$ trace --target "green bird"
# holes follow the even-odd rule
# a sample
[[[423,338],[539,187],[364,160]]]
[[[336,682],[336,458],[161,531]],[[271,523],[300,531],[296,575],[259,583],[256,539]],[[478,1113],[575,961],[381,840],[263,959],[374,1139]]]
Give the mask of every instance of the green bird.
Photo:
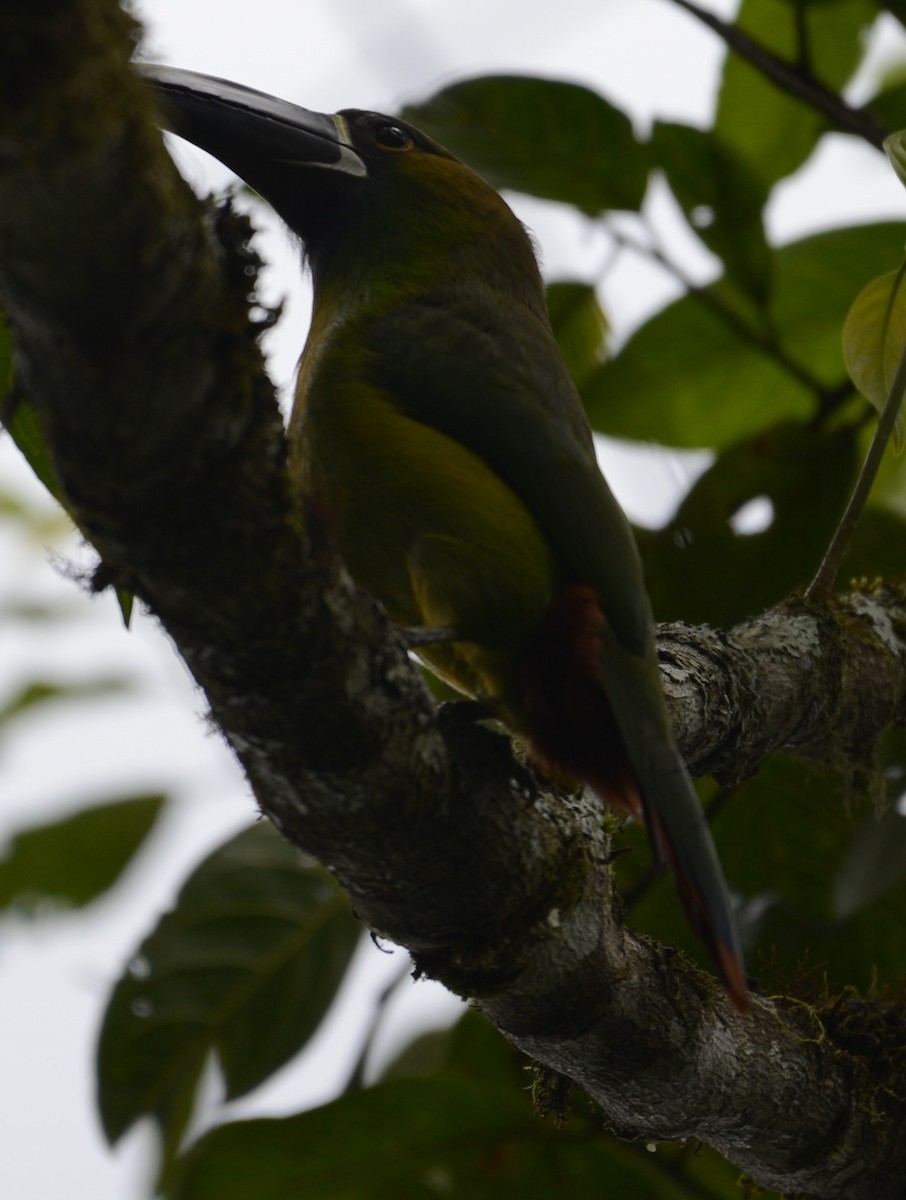
[[[162,97],[169,129],[215,155],[265,198],[300,239],[314,286],[312,325],[301,361],[291,427],[294,465],[355,581],[374,595],[436,673],[483,704],[526,743],[540,769],[588,785],[612,808],[645,821],[656,861],[669,861],[688,920],[709,951],[736,1008],[748,1008],[746,975],[723,872],[694,790],[672,738],[655,652],[652,615],[632,532],[597,465],[590,428],[551,329],[540,274],[528,233],[498,193],[439,144],[400,119],[357,109],[322,115],[228,81],[172,68],[143,67]]]

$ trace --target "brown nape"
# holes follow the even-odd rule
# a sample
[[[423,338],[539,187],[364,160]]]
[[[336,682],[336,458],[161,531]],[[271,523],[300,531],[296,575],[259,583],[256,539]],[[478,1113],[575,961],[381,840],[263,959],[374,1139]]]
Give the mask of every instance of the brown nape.
[[[615,719],[604,690],[601,667],[605,621],[593,587],[573,584],[555,597],[524,654],[522,667],[526,725],[533,759],[545,773],[587,783],[615,811],[644,820],[642,798]]]

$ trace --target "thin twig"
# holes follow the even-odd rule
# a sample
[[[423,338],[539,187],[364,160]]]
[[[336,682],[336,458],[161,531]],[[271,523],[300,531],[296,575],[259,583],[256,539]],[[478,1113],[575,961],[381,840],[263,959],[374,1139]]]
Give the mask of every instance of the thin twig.
[[[754,328],[722,301],[712,288],[695,283],[654,241],[649,229],[649,244],[637,240],[605,221],[610,236],[616,244],[654,262],[685,288],[686,292],[723,321],[740,339],[776,362],[778,366],[815,396],[821,405],[827,402],[839,389],[828,389],[804,367],[789,355],[771,333]]]
[[[412,964],[407,955],[402,969],[395,974],[390,981],[381,991],[376,999],[371,1019],[365,1033],[359,1053],[341,1094],[346,1095],[360,1090],[364,1085],[364,1074],[378,1032],[387,1008],[394,993],[405,980],[411,976]]]
[[[856,135],[880,149],[889,130],[867,110],[850,106],[840,97],[798,66],[786,62],[734,25],[709,12],[690,0],[671,0],[674,4],[693,16],[717,34],[727,46],[748,62],[779,88],[803,102],[825,117],[838,130]]]
[[[840,568],[843,557],[855,531],[875,480],[883,455],[900,413],[906,388],[906,346],[904,346],[887,400],[878,422],[874,435],[852,494],[815,576],[804,594],[807,600],[822,601],[829,597]],[[900,269],[900,279],[906,272],[906,262]]]
[[[796,60],[799,72],[804,78],[811,79],[815,78],[812,70],[810,50],[808,36],[808,26],[806,8],[801,0],[796,0],[794,11],[796,46],[797,55]]]

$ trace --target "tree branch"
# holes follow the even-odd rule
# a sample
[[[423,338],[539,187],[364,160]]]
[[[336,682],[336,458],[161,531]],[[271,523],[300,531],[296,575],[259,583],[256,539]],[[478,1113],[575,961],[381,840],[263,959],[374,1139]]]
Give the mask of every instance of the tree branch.
[[[873,592],[838,597],[826,605],[813,605],[795,598],[727,632],[677,625],[660,628],[659,651],[675,734],[693,775],[709,774],[729,785],[751,776],[770,753],[781,751],[852,773],[871,773],[878,740],[887,729],[906,722],[906,646],[902,634],[906,612],[906,594],[898,588],[879,588]]]
[[[421,968],[479,1002],[494,1022],[529,1053],[587,1088],[621,1130],[656,1138],[696,1136],[710,1141],[766,1186],[852,1200],[898,1195],[906,1163],[906,1113],[827,1015],[778,998],[758,998],[750,1018],[732,1013],[710,975],[623,927],[612,902],[608,838],[596,800],[555,794],[513,757],[508,740],[476,723],[470,705],[434,709],[402,642],[373,604],[353,588],[288,475],[282,426],[248,320],[249,258],[242,221],[199,205],[181,184],[153,126],[151,102],[127,68],[134,28],[110,0],[51,0],[0,9],[0,295],[16,335],[19,385],[42,418],[73,513],[104,559],[104,578],[132,587],[164,625],[204,690],[213,715],[246,771],[261,807],[288,837],[330,866],[369,925],[412,949]],[[860,753],[903,706],[899,596],[854,597],[838,614],[779,611],[728,636],[679,630],[683,656],[695,649],[703,666],[689,675],[679,650],[668,651],[667,679],[699,716],[680,723],[687,751],[697,722],[711,740],[692,754],[728,775],[752,769],[768,742],[815,754],[830,743]],[[859,712],[880,663],[890,681],[887,708],[872,707],[869,731]],[[816,670],[822,687],[841,692],[827,719],[812,710]]]
[[[671,0],[675,5],[687,12],[718,35],[726,45],[782,90],[801,101],[826,118],[831,128],[860,137],[880,149],[889,130],[868,111],[850,106],[840,96],[823,85],[798,63],[788,63],[753,39],[736,25],[726,21],[690,0]]]

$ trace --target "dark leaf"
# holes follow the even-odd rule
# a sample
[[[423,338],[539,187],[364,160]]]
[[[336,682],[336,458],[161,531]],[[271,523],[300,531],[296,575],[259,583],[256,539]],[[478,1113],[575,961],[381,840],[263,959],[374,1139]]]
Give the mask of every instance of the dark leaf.
[[[365,1200],[374,1196],[435,1196],[438,1179],[448,1180],[445,1190],[453,1194],[490,1198],[507,1178],[508,1142],[527,1133],[532,1125],[531,1108],[525,1097],[512,1096],[461,1081],[408,1079],[376,1086],[293,1118],[235,1123],[216,1129],[191,1150],[169,1194],[172,1200],[196,1200],[217,1195],[218,1200],[283,1200],[290,1196],[309,1196],[324,1200]]]
[[[81,810],[56,822],[27,829],[13,836],[0,860],[0,908],[14,904],[21,910],[42,913],[47,906],[84,906],[112,887],[153,828],[165,799],[162,794],[136,796]]]
[[[523,1069],[528,1062],[481,1013],[469,1009],[449,1028],[425,1032],[409,1043],[387,1067],[382,1079],[436,1075],[473,1080],[491,1085],[507,1084],[518,1086]]]
[[[785,990],[790,982],[806,976],[805,995],[820,996],[826,981],[833,991],[851,986],[866,989],[900,978],[903,934],[906,923],[906,882],[901,881],[855,915],[838,914],[835,895],[837,873],[849,859],[856,826],[861,825],[865,814],[853,815],[855,796],[840,774],[776,754],[762,766],[757,775],[734,790],[714,825],[715,838],[730,888],[741,904],[740,921],[748,968],[769,991]],[[647,887],[631,912],[631,923],[707,963],[686,927],[671,881],[662,879]],[[640,844],[638,853],[617,860],[629,887],[645,871],[645,851]],[[635,847],[637,830],[622,835]]]
[[[654,162],[663,169],[671,189],[690,225],[708,248],[722,259],[728,276],[759,301],[765,298],[769,290],[772,258],[765,239],[762,212],[768,194],[767,189],[743,159],[723,143],[716,133],[674,123],[657,122],[652,133],[651,149]]]
[[[548,284],[546,290],[547,305],[554,333],[573,379],[580,388],[583,382],[605,357],[608,322],[594,288],[590,285],[576,281],[556,281]]]
[[[897,76],[886,81],[867,105],[870,112],[891,131],[897,131],[906,128],[906,83],[903,79],[901,71]]]
[[[110,998],[99,1043],[100,1106],[104,1130],[113,1143],[142,1115],[154,1116],[169,1146],[177,1143],[202,1064],[211,1050],[217,1053],[230,1098],[254,1088],[301,1049],[320,1024],[344,976],[361,929],[328,874],[298,853],[263,821],[228,841],[201,863],[182,888],[176,904],[144,942]]]
[[[890,12],[901,24],[906,25],[906,0],[876,0],[877,7],[883,10]]]
[[[864,816],[855,832],[850,849],[836,874],[833,893],[836,914],[842,919],[856,914],[906,880],[906,818],[892,805],[880,818],[873,811]]]
[[[135,598],[133,593],[123,588],[116,588],[115,592],[117,603],[120,611],[124,626],[128,629],[130,627]]]
[[[845,555],[838,582],[838,588],[848,587],[851,581],[883,579],[891,580],[900,575],[906,575],[906,519],[885,509],[869,507],[863,512],[856,534]]]
[[[906,262],[896,270],[888,272],[867,284],[856,298],[847,315],[842,334],[843,352],[847,370],[856,387],[881,414],[884,410],[902,358],[906,350]],[[902,413],[898,422],[898,436],[902,439]]]
[[[766,325],[759,324],[757,314],[741,312],[722,280],[705,291],[705,296],[688,295],[658,313],[632,336],[620,352],[596,370],[582,391],[593,426],[610,435],[687,447],[722,447],[785,419],[809,418],[818,400],[809,383],[791,374],[780,359],[777,348],[825,389],[839,389],[846,379],[841,347],[841,329],[853,300],[866,281],[900,262],[906,227],[899,224],[874,224],[819,233],[774,251],[773,284]],[[748,336],[739,330],[740,322],[749,330]]]
[[[593,217],[608,209],[639,209],[645,190],[648,170],[647,148],[635,138],[629,117],[594,91],[574,83],[512,75],[479,77],[451,85],[420,104],[406,106],[401,116],[429,134],[499,189],[509,189],[571,204]]]
[[[7,430],[36,475],[55,499],[65,506],[57,479],[49,448],[36,412],[30,402],[22,395],[13,395],[14,380],[12,338],[8,326],[0,313],[0,400]]]
[[[400,1050],[381,1074],[381,1082],[406,1078],[435,1076],[447,1059],[452,1035],[452,1029],[438,1029],[424,1032],[420,1034]]]
[[[127,692],[133,689],[133,682],[125,677],[111,676],[77,683],[61,683],[44,680],[35,680],[22,686],[0,709],[0,729],[11,720],[36,707],[48,702],[78,700]]]
[[[768,187],[797,169],[810,155],[819,137],[827,130],[827,119],[804,101],[797,100],[736,53],[728,53],[718,100],[715,130],[728,146],[733,146]],[[735,23],[761,45],[786,62],[810,72],[823,86],[836,91],[851,77],[862,56],[862,34],[878,14],[872,0],[845,0],[803,8],[786,0],[743,0]],[[807,40],[801,45],[796,25],[800,9]]]
[[[694,485],[673,518],[662,530],[638,534],[654,611],[660,620],[684,620],[727,628],[781,600],[794,589],[807,584],[815,572],[841,514],[856,473],[858,439],[854,430],[844,428],[828,436],[807,427],[782,424],[723,452]]]
[[[18,398],[13,403],[11,416],[7,418],[6,429],[38,478],[52,496],[65,508],[66,504],[55,471],[50,450],[37,414],[31,404],[23,398]]]
[[[676,1200],[701,1194],[731,1196],[736,1170],[713,1155],[700,1155],[693,1145],[661,1147],[655,1155],[639,1145],[628,1145],[601,1131],[595,1117],[574,1116],[565,1127],[535,1117],[527,1089],[459,1078],[399,1079],[356,1093],[315,1110],[283,1120],[258,1120],[223,1126],[202,1138],[178,1165],[168,1200],[284,1200],[295,1196],[331,1200],[393,1200],[447,1195],[475,1200],[497,1200],[511,1196],[526,1200],[583,1200],[601,1194],[601,1182],[606,1180],[606,1193],[627,1200]]]

